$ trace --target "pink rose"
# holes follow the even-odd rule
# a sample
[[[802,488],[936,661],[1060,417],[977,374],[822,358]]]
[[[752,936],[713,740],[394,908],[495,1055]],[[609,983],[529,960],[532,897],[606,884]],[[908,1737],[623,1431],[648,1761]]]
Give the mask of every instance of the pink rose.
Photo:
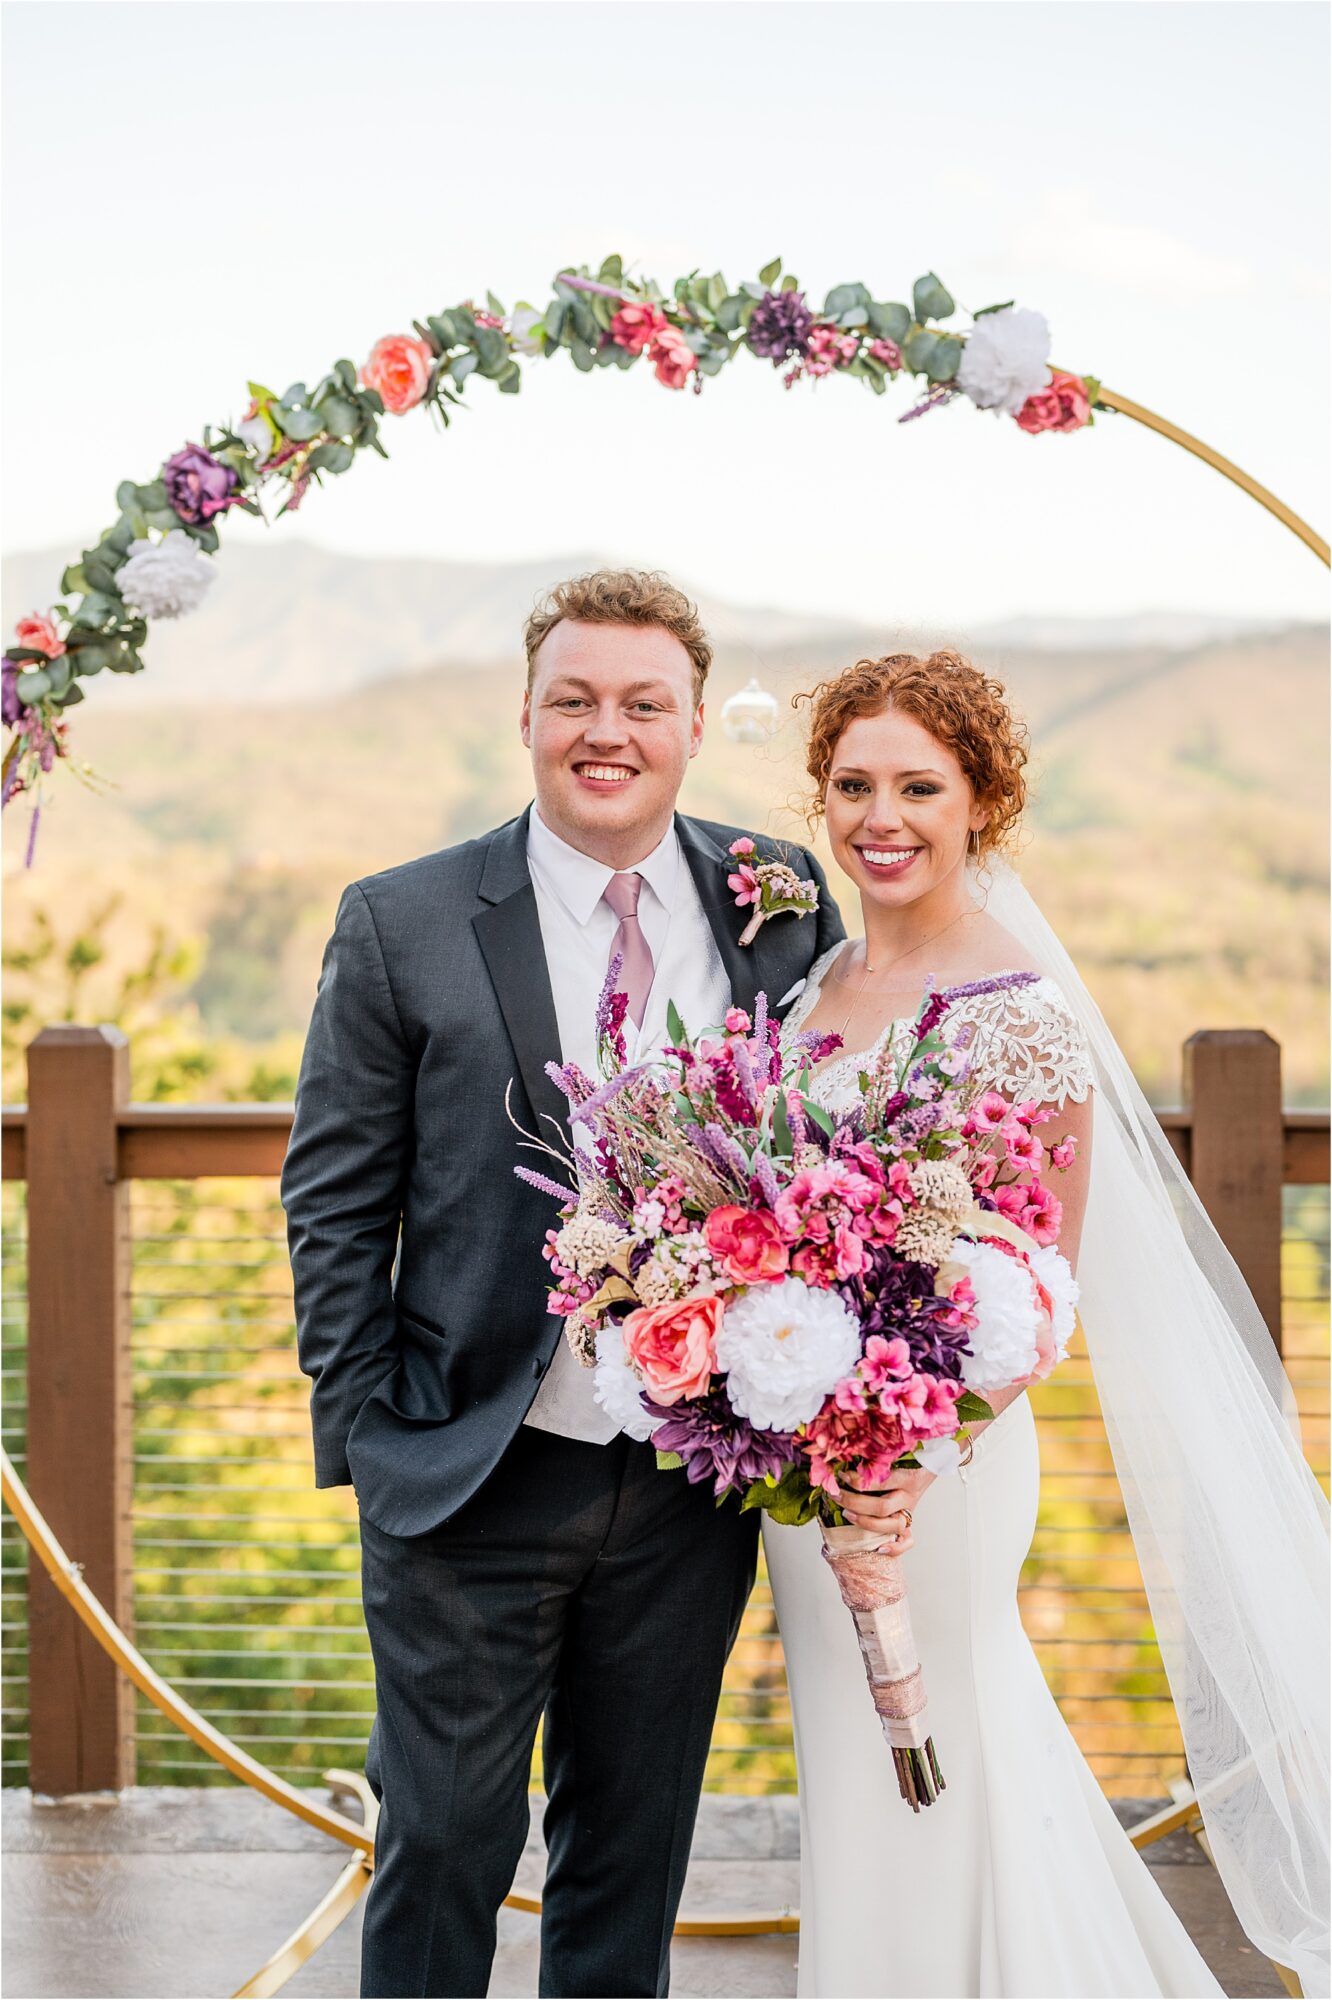
[[[729,1277],[739,1284],[752,1284],[780,1278],[788,1268],[789,1254],[773,1215],[765,1211],[746,1209],[737,1205],[728,1205],[713,1210],[704,1224],[704,1236],[710,1251]]]
[[[722,1310],[722,1299],[709,1295],[636,1310],[624,1320],[622,1330],[626,1351],[638,1368],[651,1399],[667,1406],[686,1398],[695,1398],[707,1393],[715,1363],[715,1341]]]
[[[1064,373],[1054,373],[1048,386],[1028,399],[1016,416],[1017,424],[1031,435],[1046,430],[1067,433],[1083,427],[1090,421],[1091,407],[1086,383],[1079,377]]]
[[[691,373],[697,369],[697,359],[684,336],[678,329],[667,325],[656,336],[648,350],[649,359],[654,362],[657,379],[670,389],[683,389]]]
[[[650,303],[643,304],[625,303],[616,313],[611,321],[610,336],[615,343],[637,357],[669,326],[666,316],[657,305]]]
[[[727,1010],[724,1020],[724,1026],[730,1034],[746,1035],[750,1032],[751,1023],[749,1015],[742,1009],[734,1006]]]
[[[41,651],[48,657],[53,659],[63,655],[67,648],[57,633],[52,615],[34,613],[17,621],[15,628],[15,640],[19,646]]]
[[[361,383],[379,392],[387,412],[401,415],[420,402],[425,394],[434,358],[431,348],[424,340],[409,335],[388,335],[376,342],[360,372]]]

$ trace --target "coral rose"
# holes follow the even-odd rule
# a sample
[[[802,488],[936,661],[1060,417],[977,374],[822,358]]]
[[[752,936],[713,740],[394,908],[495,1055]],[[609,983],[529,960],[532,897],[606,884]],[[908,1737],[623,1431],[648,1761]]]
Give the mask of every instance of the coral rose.
[[[669,326],[666,316],[657,305],[650,303],[641,304],[627,303],[616,312],[611,322],[610,333],[614,343],[637,357]]]
[[[715,1342],[722,1311],[722,1301],[716,1295],[679,1301],[634,1311],[623,1321],[624,1348],[638,1368],[648,1395],[658,1404],[671,1405],[685,1398],[697,1398],[707,1392],[715,1364]]]
[[[705,1222],[704,1235],[709,1249],[728,1276],[737,1283],[750,1284],[773,1280],[783,1275],[788,1268],[789,1254],[774,1217],[768,1212],[729,1205],[714,1210]]]
[[[649,359],[654,362],[657,379],[670,389],[683,389],[690,375],[698,366],[697,359],[683,334],[668,325],[654,339],[648,351]]]
[[[1090,421],[1091,409],[1086,383],[1080,378],[1069,374],[1055,372],[1047,387],[1030,396],[1015,417],[1020,427],[1033,434],[1045,431],[1070,432],[1085,426]]]
[[[17,621],[15,628],[15,641],[19,646],[40,651],[53,659],[62,655],[66,649],[64,642],[59,637],[52,616],[34,613]]]
[[[379,392],[387,412],[401,415],[420,402],[425,394],[434,357],[431,348],[424,340],[409,335],[388,335],[376,342],[360,372],[361,383]]]

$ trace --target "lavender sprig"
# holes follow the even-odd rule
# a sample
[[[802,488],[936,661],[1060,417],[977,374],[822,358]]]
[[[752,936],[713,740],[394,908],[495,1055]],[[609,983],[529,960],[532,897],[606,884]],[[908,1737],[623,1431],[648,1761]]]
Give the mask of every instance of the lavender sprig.
[[[556,1198],[562,1204],[568,1204],[574,1197],[574,1190],[556,1183],[553,1179],[524,1165],[517,1165],[512,1169],[515,1175],[541,1192]]]
[[[714,1150],[714,1157],[718,1155],[726,1161],[728,1169],[737,1174],[743,1183],[747,1185],[751,1171],[750,1160],[738,1142],[719,1125],[710,1121],[705,1130]]]

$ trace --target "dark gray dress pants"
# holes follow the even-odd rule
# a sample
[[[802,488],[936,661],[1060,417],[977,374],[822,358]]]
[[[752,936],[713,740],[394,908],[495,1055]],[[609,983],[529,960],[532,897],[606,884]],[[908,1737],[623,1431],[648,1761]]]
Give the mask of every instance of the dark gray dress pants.
[[[497,1910],[510,1889],[529,1826],[528,1787],[535,1736],[543,1711],[548,1865],[541,1924],[540,1992],[545,1997],[662,1995],[668,1991],[670,1938],[679,1902],[724,1665],[754,1577],[758,1520],[675,1473],[658,1473],[652,1448],[620,1437],[604,1446],[522,1427],[479,1493],[445,1524],[421,1537],[397,1538],[361,1520],[363,1605],[375,1663],[377,1708],[365,1766],[380,1805],[373,1878],[364,1909],[362,1996],[485,1996],[495,1946]]]

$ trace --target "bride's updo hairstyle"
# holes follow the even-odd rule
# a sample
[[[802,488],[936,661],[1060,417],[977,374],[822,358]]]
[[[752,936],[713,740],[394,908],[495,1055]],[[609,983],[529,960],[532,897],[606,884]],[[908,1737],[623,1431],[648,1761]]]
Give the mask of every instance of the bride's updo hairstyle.
[[[904,653],[859,662],[838,676],[794,697],[793,705],[808,701],[811,709],[807,769],[816,789],[807,802],[807,817],[812,828],[823,815],[825,794],[838,741],[850,721],[896,709],[909,716],[954,752],[979,804],[989,810],[989,818],[978,839],[981,853],[1012,846],[1026,800],[1027,731],[1011,711],[1004,686],[952,649],[941,649],[925,657]]]

